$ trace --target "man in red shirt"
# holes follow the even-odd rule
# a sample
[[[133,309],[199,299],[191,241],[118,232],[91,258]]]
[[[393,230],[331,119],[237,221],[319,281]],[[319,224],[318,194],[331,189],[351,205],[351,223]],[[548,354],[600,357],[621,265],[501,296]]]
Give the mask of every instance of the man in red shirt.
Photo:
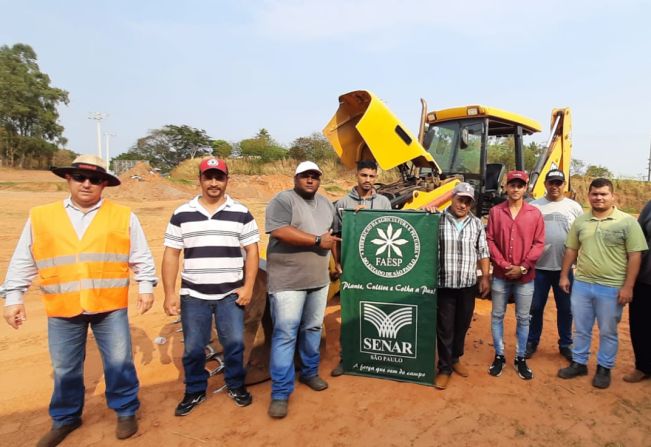
[[[529,380],[533,378],[533,373],[526,364],[525,353],[529,329],[530,311],[534,288],[535,265],[544,248],[544,221],[541,212],[535,207],[525,202],[524,197],[529,179],[526,172],[516,170],[508,172],[506,189],[507,201],[492,208],[489,215],[487,231],[487,238],[493,270],[492,293],[492,333],[496,355],[488,372],[493,376],[500,376],[505,363],[503,335],[503,322],[508,300],[511,293],[515,298],[515,304],[517,325],[516,332],[516,357],[513,365],[522,379]]]

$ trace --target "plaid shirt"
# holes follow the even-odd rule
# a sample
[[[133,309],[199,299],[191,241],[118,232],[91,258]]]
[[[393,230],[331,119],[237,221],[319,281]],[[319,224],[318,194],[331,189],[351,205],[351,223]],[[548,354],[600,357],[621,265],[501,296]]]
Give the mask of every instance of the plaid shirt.
[[[461,288],[473,286],[477,281],[477,261],[490,257],[485,231],[480,219],[470,213],[459,230],[456,225],[456,219],[447,208],[441,216],[439,231],[439,288]]]

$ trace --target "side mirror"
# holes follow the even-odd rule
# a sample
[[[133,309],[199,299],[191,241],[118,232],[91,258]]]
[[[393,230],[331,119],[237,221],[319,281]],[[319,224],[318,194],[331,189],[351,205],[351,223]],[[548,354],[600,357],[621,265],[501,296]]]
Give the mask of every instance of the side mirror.
[[[461,130],[460,137],[460,145],[461,149],[466,149],[468,146],[468,132],[467,128],[463,127]]]

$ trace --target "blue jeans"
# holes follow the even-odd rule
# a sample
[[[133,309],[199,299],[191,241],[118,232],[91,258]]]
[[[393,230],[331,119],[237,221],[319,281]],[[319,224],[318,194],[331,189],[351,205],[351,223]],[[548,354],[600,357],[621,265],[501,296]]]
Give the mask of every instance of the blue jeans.
[[[224,371],[225,383],[230,390],[243,387],[246,373],[243,362],[244,344],[244,307],[239,305],[235,301],[239,298],[235,293],[219,300],[206,300],[185,296],[181,296],[181,320],[184,337],[184,352],[182,361],[184,368],[186,393],[206,392],[209,373],[205,368],[206,360],[205,347],[209,344],[212,337],[212,323],[214,318],[220,343],[224,349]]]
[[[140,405],[138,398],[139,384],[133,360],[131,338],[126,308],[110,312],[95,314],[83,314],[70,318],[48,317],[48,332],[49,348],[54,374],[54,388],[49,408],[54,428],[73,423],[80,419],[83,410],[85,389],[83,377],[83,365],[85,358],[88,327],[92,329],[103,363],[106,388],[105,394],[109,408],[113,409],[119,416],[130,416],[135,414]]]
[[[492,321],[491,328],[495,350],[497,355],[504,355],[503,326],[503,321],[507,306],[509,296],[513,293],[515,300],[515,307],[517,324],[516,329],[516,357],[525,357],[526,343],[528,338],[530,317],[530,310],[534,288],[533,281],[526,283],[521,283],[502,279],[494,277],[492,283]]]
[[[287,400],[294,389],[294,355],[298,338],[298,350],[301,361],[301,377],[309,378],[317,375],[320,359],[320,345],[322,325],[326,306],[328,286],[322,288],[296,291],[281,291],[269,295],[273,322],[273,327],[270,370],[272,382],[272,399]]]
[[[598,364],[609,369],[614,367],[618,346],[618,339],[617,326],[621,319],[623,306],[618,303],[619,288],[615,287],[593,284],[575,280],[573,286],[571,296],[571,304],[575,327],[573,355],[573,360],[579,364],[587,365],[589,357],[593,326],[596,317],[599,329],[599,348],[597,356]]]
[[[568,347],[572,345],[572,316],[570,300],[570,294],[566,293],[559,287],[560,275],[560,271],[552,271],[536,269],[536,273],[534,281],[534,293],[530,311],[531,315],[531,319],[528,338],[528,342],[536,346],[539,344],[543,328],[543,315],[550,288],[552,287],[557,309],[557,328],[559,336],[558,343],[559,347]],[[569,274],[570,284],[573,280],[573,274],[571,270]]]

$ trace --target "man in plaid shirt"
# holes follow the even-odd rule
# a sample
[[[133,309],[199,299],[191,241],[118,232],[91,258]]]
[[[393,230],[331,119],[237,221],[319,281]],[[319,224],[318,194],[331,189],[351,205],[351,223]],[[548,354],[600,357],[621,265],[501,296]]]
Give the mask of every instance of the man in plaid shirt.
[[[446,389],[453,371],[463,377],[468,377],[468,369],[459,361],[464,352],[465,336],[470,325],[475,305],[475,297],[479,294],[486,295],[490,289],[489,272],[489,251],[485,231],[480,219],[473,215],[470,210],[475,199],[474,189],[469,183],[460,183],[455,186],[451,205],[444,211],[440,221],[439,234],[439,279],[437,325],[437,342],[439,358],[436,388]],[[482,275],[477,289],[477,268],[481,269]]]

